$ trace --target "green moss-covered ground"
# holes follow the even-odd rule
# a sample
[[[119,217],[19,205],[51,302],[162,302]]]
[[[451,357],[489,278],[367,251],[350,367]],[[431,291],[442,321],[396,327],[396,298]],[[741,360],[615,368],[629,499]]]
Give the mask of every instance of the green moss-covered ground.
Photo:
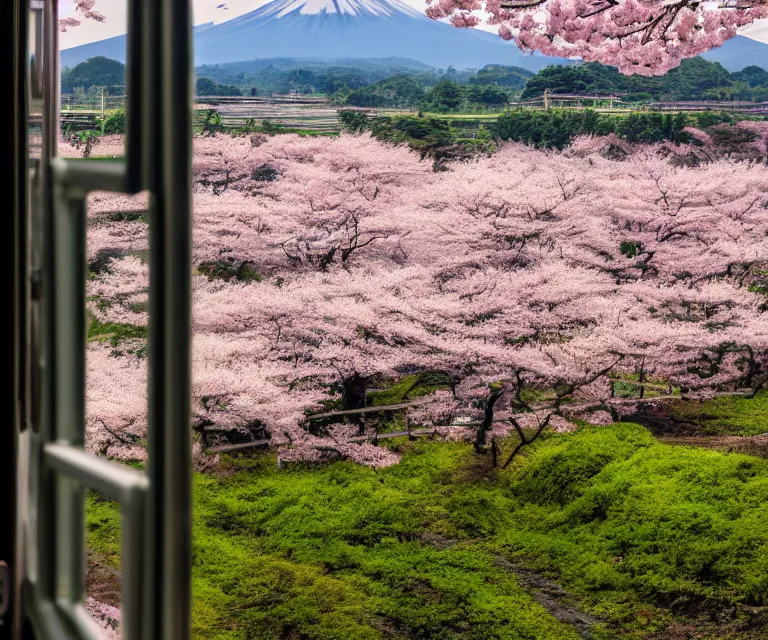
[[[265,453],[228,459],[221,474],[195,476],[194,583],[194,638],[209,640],[504,639],[576,640],[588,631],[595,640],[615,638],[718,638],[760,640],[768,636],[768,462],[754,457],[660,444],[642,427],[627,423],[547,437],[531,448],[515,467],[502,472],[490,469],[485,459],[474,456],[468,444],[424,441],[394,444],[404,455],[400,465],[377,471],[343,462],[316,467],[276,469],[274,454]],[[88,543],[102,557],[115,559],[115,505],[88,499]],[[569,608],[583,611],[590,623],[580,626],[561,614]],[[570,598],[548,598],[553,582],[563,586]],[[677,629],[692,629],[691,635],[675,635]]]
[[[689,422],[698,427],[704,435],[756,435],[768,432],[768,392],[764,391],[757,394],[754,398],[738,397],[721,397],[701,402],[694,401],[682,402],[670,405],[669,410],[670,417],[677,420]]]
[[[87,336],[90,341],[109,342],[113,347],[125,340],[136,339],[146,339],[148,331],[146,326],[105,322],[100,321],[97,317],[91,317],[89,323]]]

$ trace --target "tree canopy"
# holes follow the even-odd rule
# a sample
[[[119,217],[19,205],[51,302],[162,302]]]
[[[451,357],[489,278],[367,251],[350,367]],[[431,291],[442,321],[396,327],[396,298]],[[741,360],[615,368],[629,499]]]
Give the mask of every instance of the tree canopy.
[[[614,421],[643,403],[642,388],[673,397],[759,389],[768,383],[768,328],[763,318],[766,300],[760,284],[766,257],[766,203],[765,122],[739,125],[757,155],[701,163],[695,168],[683,162],[693,145],[632,145],[621,139],[580,138],[562,155],[509,143],[490,156],[453,164],[449,172],[435,172],[403,145],[385,145],[366,135],[316,139],[295,136],[205,137],[195,139],[194,364],[194,428],[204,446],[269,439],[284,459],[318,461],[341,457],[380,467],[398,461],[396,452],[363,441],[375,434],[371,421],[334,422],[326,411],[363,409],[369,387],[407,375],[434,376],[433,389],[420,405],[407,408],[413,425],[447,425],[457,416],[470,418],[473,426],[450,431],[470,438],[478,451],[487,451],[495,436],[518,433],[522,447],[548,427],[561,428],[570,419]],[[88,448],[113,457],[140,457],[147,419],[143,395],[147,362],[135,355],[145,340],[147,266],[136,255],[146,249],[147,229],[140,216],[146,205],[115,194],[94,194],[88,202],[91,336],[111,335],[110,344],[93,341],[89,348]],[[397,123],[410,137],[437,131],[426,117]],[[642,390],[630,395],[616,392],[616,384]],[[520,449],[507,446],[502,463]]]
[[[616,67],[595,63],[560,66],[548,66],[528,81],[522,94],[524,100],[539,96],[548,88],[552,93],[618,94],[628,101],[646,101],[695,100],[707,97],[707,92],[722,87],[729,87],[746,77],[754,82],[753,87],[763,83],[767,85],[768,73],[758,67],[749,67],[750,71],[730,74],[720,63],[707,61],[701,58],[683,60],[680,66],[659,77],[628,76],[621,74]]]
[[[406,75],[397,75],[363,87],[359,88],[351,92],[346,100],[346,104],[363,107],[396,106],[409,106],[416,105],[424,99],[424,89],[413,77]]]
[[[118,61],[101,56],[97,56],[89,59],[69,69],[63,69],[61,76],[62,92],[69,93],[78,88],[86,89],[103,86],[111,93],[116,93],[124,91],[125,79],[125,65]]]
[[[661,75],[678,66],[683,59],[694,57],[722,44],[736,35],[738,28],[768,15],[768,7],[763,0],[727,1],[719,4],[688,0],[669,2],[665,0],[613,0],[588,2],[584,0],[428,0],[427,15],[435,19],[448,18],[454,27],[472,28],[484,21],[497,27],[499,36],[512,41],[525,51],[538,51],[546,55],[571,58],[614,65],[624,74],[650,76]]]
[[[213,81],[208,78],[202,77],[197,79],[196,86],[196,95],[201,96],[241,96],[242,92],[237,86],[220,84]]]

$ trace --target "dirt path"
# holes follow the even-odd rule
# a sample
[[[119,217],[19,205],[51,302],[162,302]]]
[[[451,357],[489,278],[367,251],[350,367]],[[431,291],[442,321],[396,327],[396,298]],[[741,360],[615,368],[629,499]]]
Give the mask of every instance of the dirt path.
[[[87,551],[88,567],[86,578],[86,593],[99,602],[116,607],[120,606],[122,587],[122,576],[121,571],[106,564],[100,556],[89,550]]]
[[[579,636],[585,640],[591,640],[594,636],[594,627],[601,621],[579,609],[577,599],[562,587],[553,581],[543,577],[537,572],[517,566],[502,556],[495,555],[495,560],[500,567],[515,575],[520,586],[530,592],[534,600],[544,607],[550,615],[560,622],[571,626]]]
[[[522,567],[512,562],[503,556],[497,554],[493,554],[494,561],[499,568],[514,575],[519,585],[529,593],[536,602],[543,606],[552,617],[564,624],[571,626],[578,635],[585,640],[591,640],[594,636],[595,625],[601,624],[600,620],[584,612],[579,606],[578,599],[558,584],[533,570]],[[423,533],[420,537],[421,541],[438,549],[446,549],[462,543],[456,540],[430,533]]]

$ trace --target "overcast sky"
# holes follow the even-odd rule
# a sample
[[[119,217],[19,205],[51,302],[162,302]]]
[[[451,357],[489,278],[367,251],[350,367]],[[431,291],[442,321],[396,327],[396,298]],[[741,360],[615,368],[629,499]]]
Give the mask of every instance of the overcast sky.
[[[89,20],[83,20],[80,26],[60,35],[62,49],[126,33],[126,0],[98,0],[95,8],[107,17],[106,23],[99,23]],[[216,8],[225,0],[193,0],[195,25],[210,22],[222,22],[253,10],[267,3],[270,0],[230,0],[224,3],[227,9]],[[768,42],[768,20],[761,20],[744,28],[741,34],[763,42]],[[73,16],[73,0],[60,0],[60,17]],[[425,0],[402,0],[406,3],[422,10],[425,6]]]

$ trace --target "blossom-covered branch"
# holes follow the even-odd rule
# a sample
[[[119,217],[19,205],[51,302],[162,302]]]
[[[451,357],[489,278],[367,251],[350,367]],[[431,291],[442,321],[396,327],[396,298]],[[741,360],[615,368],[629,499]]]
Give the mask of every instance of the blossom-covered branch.
[[[104,15],[94,10],[95,0],[75,0],[75,13],[86,19],[93,20],[97,22],[105,22],[106,18]],[[59,19],[59,31],[65,32],[74,27],[80,26],[81,22],[78,18],[71,16]]]
[[[678,0],[674,2],[663,0],[428,0],[427,15],[435,19],[448,18],[455,27],[475,27],[483,20],[497,28],[501,38],[514,41],[523,51],[538,51],[546,55],[595,61],[615,66],[624,74],[659,75],[679,65],[682,59],[693,57],[720,45],[737,34],[737,29],[768,15],[765,0],[740,0],[736,2],[703,2],[699,0]]]

